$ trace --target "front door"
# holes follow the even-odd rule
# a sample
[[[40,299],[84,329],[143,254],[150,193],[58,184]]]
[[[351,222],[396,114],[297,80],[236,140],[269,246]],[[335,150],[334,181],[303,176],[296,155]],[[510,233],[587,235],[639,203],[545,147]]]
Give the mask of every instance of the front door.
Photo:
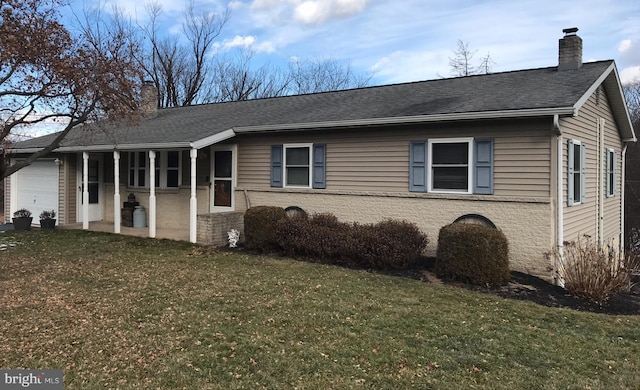
[[[235,164],[236,146],[229,146],[227,147],[217,147],[212,149],[212,168],[213,176],[211,185],[212,201],[211,207],[212,212],[223,211],[232,211],[235,207],[234,197],[235,181]]]
[[[103,208],[104,200],[102,171],[103,173],[103,159],[101,155],[89,155],[88,164],[88,183],[87,187],[89,195],[88,199],[89,209],[88,215],[89,221],[99,221],[103,220]],[[78,180],[79,185],[78,204],[78,221],[84,221],[83,193],[84,189],[83,168],[83,160],[81,155],[79,159]]]

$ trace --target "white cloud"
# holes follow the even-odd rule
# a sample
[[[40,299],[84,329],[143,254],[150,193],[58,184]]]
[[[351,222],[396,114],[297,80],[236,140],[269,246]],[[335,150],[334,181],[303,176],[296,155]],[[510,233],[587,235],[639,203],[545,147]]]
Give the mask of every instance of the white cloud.
[[[252,36],[247,36],[243,37],[238,35],[236,35],[233,39],[225,41],[223,45],[224,45],[225,48],[230,49],[236,47],[249,47],[253,45],[256,39]]]
[[[376,77],[382,79],[386,83],[397,83],[431,79],[437,78],[439,74],[443,77],[447,76],[449,71],[448,64],[448,53],[444,51],[422,51],[418,52],[400,51],[396,51],[382,58],[373,65],[370,69]]]
[[[258,42],[255,36],[243,36],[237,35],[234,38],[225,40],[221,43],[216,41],[213,45],[214,50],[217,51],[227,52],[235,48],[249,48],[258,53],[272,53],[276,50],[274,42],[264,41],[266,42]]]
[[[622,70],[620,74],[621,81],[623,84],[637,80],[640,80],[640,66],[631,66]]]
[[[254,0],[251,5],[251,8],[255,10],[259,10],[276,8],[280,7],[284,3],[291,3],[295,4],[296,0],[284,0],[286,1],[278,0]]]
[[[229,9],[234,10],[239,10],[245,7],[247,5],[241,1],[237,1],[233,0],[235,1],[230,1],[228,4]]]
[[[275,25],[292,20],[307,25],[314,25],[321,24],[329,20],[343,18],[355,15],[363,11],[371,0],[254,0],[251,4],[250,8],[254,13],[254,17],[265,25]]]
[[[618,48],[619,53],[623,54],[629,50],[632,46],[632,42],[630,39],[626,39],[622,41],[619,43]]]
[[[347,17],[352,16],[361,12],[366,8],[369,0],[308,0],[299,4],[295,7],[294,14],[295,19],[305,24],[320,24],[330,19]]]
[[[276,51],[276,46],[273,42],[267,41],[268,42],[263,42],[259,43],[256,45],[254,45],[254,50],[255,48],[256,52],[273,53]]]

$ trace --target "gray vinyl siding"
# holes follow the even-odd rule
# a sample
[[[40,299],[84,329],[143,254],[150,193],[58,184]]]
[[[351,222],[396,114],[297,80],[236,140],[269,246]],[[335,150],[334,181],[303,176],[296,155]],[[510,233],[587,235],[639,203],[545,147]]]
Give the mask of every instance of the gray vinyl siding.
[[[613,197],[604,197],[604,213],[605,213],[604,234],[605,240],[612,239],[620,236],[621,228],[621,206],[622,199],[621,194],[624,190],[621,178],[622,168],[622,154],[623,144],[609,105],[606,93],[601,93],[600,104],[602,115],[606,120],[604,145],[605,149],[613,149],[616,157],[615,194]],[[606,154],[602,158],[606,165]],[[603,184],[606,186],[606,179]]]
[[[426,141],[430,139],[468,137],[494,139],[494,196],[550,198],[550,120],[524,121],[519,121],[458,125],[431,125],[397,128],[393,127],[383,128],[305,133],[289,133],[243,136],[238,138],[238,187],[250,189],[269,189],[270,146],[276,144],[299,143],[326,143],[326,190],[337,191],[351,191],[373,193],[396,193],[409,191],[409,147],[411,141]]]
[[[605,196],[606,180],[598,186],[598,163],[606,164],[606,152],[597,157],[597,129],[599,117],[605,119],[604,149],[610,148],[616,151],[616,196],[609,198],[604,197],[604,231],[603,238],[605,242],[618,237],[620,233],[621,179],[622,160],[621,156],[622,146],[621,138],[610,108],[605,91],[601,90],[597,99],[598,92],[594,93],[582,107],[577,117],[562,119],[560,125],[564,135],[563,154],[563,196],[562,203],[564,207],[564,240],[569,241],[574,240],[583,235],[591,236],[595,240],[597,236],[598,222],[598,194]],[[567,207],[567,152],[566,145],[568,139],[575,139],[586,145],[586,202],[580,205]]]

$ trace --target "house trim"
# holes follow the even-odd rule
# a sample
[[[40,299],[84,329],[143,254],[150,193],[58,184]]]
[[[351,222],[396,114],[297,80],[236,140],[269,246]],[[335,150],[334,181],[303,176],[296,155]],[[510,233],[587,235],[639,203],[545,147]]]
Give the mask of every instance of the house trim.
[[[575,113],[575,107],[557,107],[555,108],[512,110],[489,111],[485,112],[481,111],[477,112],[444,114],[378,118],[332,121],[282,124],[236,127],[233,128],[236,134],[249,133],[292,131],[310,129],[345,127],[354,127],[378,125],[390,125],[435,122],[442,122],[468,120],[498,119],[550,116],[557,115],[573,116]]]
[[[244,187],[236,187],[236,191],[242,192],[279,193],[319,194],[327,195],[348,196],[361,196],[366,197],[370,196],[392,198],[417,198],[430,199],[453,200],[476,201],[481,202],[485,201],[511,203],[538,203],[547,204],[551,203],[551,199],[547,197],[518,197],[453,193],[444,193],[406,192],[377,192],[355,191],[331,190],[320,190],[308,188],[294,188],[290,187],[284,188],[280,188],[272,187],[268,189],[242,186]]]

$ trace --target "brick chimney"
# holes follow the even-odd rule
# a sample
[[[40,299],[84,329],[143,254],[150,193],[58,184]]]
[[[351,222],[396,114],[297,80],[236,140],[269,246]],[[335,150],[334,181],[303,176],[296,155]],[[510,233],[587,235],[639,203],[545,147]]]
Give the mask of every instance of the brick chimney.
[[[141,97],[140,108],[145,118],[152,118],[157,116],[158,102],[158,93],[157,89],[152,81],[144,81],[141,87]]]
[[[579,69],[582,65],[582,49],[583,51],[582,39],[577,34],[578,28],[575,27],[563,29],[564,37],[559,40],[559,60],[558,71],[571,70]]]

